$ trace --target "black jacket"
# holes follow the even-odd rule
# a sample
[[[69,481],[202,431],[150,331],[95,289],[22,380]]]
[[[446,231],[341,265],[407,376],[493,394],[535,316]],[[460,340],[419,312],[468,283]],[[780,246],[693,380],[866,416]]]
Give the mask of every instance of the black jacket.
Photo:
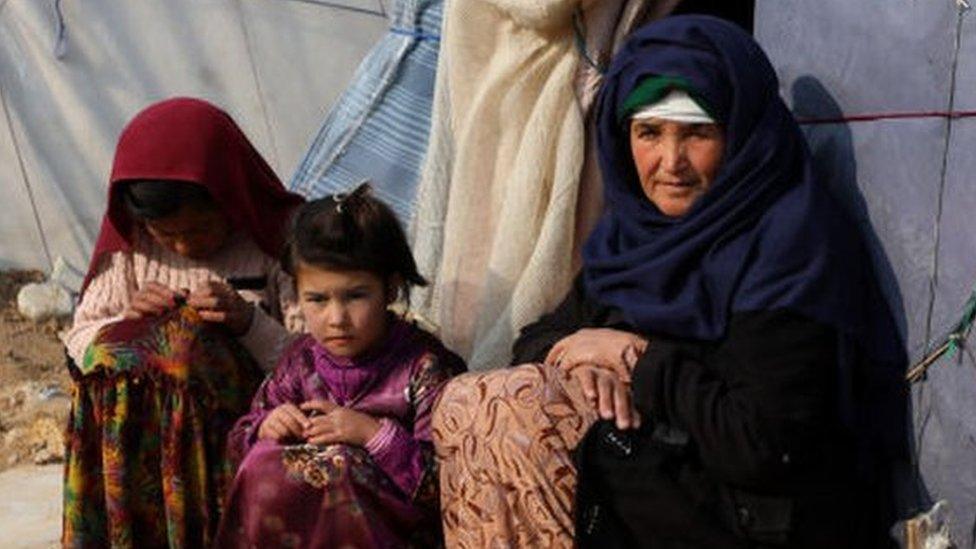
[[[719,342],[707,343],[645,333],[650,345],[634,370],[633,395],[644,420],[640,431],[618,432],[610,422],[597,422],[576,451],[580,477],[577,498],[577,535],[580,546],[615,547],[884,547],[884,510],[876,483],[859,476],[857,441],[838,416],[838,340],[833,329],[785,310],[734,314],[725,337]],[[613,327],[635,332],[618,312],[587,299],[580,279],[557,310],[524,329],[514,348],[514,363],[540,361],[556,341],[584,327]]]

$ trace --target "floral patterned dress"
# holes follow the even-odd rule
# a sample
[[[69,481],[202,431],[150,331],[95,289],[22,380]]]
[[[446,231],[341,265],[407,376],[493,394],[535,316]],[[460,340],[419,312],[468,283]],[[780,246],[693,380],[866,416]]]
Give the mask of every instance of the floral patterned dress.
[[[218,521],[219,500],[234,471],[224,456],[225,438],[235,419],[247,409],[248,401],[260,382],[261,374],[248,353],[229,334],[204,322],[192,308],[183,307],[162,316],[117,322],[102,328],[86,352],[82,365],[69,365],[74,381],[72,413],[69,419],[64,492],[63,545],[67,547],[201,547],[211,544]]]

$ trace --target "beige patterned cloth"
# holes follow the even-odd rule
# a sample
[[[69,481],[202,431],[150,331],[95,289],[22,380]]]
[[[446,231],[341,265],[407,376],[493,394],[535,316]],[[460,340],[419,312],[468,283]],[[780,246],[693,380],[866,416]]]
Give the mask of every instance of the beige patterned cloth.
[[[585,399],[578,384],[560,370],[539,364],[528,364],[508,369],[468,374],[453,379],[447,386],[433,415],[433,436],[440,465],[442,510],[446,542],[449,548],[539,547],[573,547],[573,502],[576,485],[576,473],[570,453],[598,416]]]

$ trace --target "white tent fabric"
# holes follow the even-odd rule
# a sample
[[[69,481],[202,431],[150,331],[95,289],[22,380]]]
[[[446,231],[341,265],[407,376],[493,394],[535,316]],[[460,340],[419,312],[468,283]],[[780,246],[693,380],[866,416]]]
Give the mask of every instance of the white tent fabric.
[[[380,0],[160,0],[150,1],[94,0],[0,0],[0,253],[0,268],[50,268],[52,260],[61,255],[73,267],[84,270],[103,213],[106,183],[116,139],[125,122],[147,104],[170,96],[185,95],[205,98],[228,110],[283,180],[288,179],[335,99],[347,84],[358,63],[387,26]]]

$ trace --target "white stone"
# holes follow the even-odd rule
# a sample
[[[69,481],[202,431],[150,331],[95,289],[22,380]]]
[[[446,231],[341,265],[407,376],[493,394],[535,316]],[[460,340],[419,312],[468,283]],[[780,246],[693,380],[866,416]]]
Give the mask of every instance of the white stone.
[[[33,283],[23,286],[17,295],[17,304],[19,312],[27,318],[36,322],[52,318],[66,317],[71,315],[73,311],[73,299],[69,292],[57,283],[45,282],[47,283]]]

